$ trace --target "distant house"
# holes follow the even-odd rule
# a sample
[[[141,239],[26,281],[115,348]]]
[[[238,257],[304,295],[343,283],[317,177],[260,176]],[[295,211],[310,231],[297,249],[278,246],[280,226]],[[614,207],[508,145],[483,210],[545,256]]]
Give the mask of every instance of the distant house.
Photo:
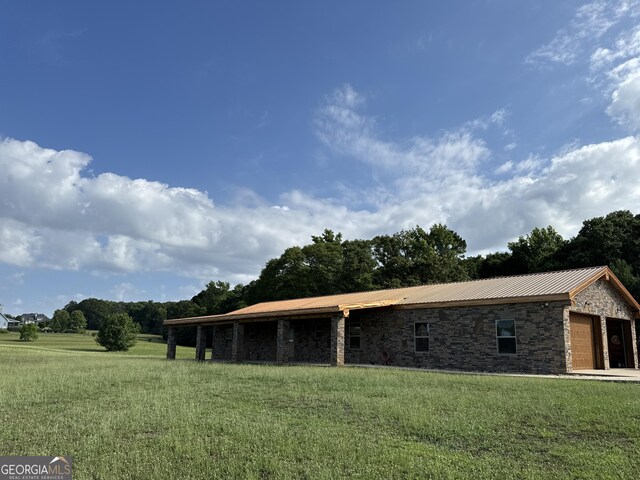
[[[0,304],[0,329],[6,330],[14,328],[18,328],[20,326],[20,322],[17,320],[10,318],[4,314],[3,310],[3,306],[4,305]]]
[[[25,313],[21,315],[22,320],[22,324],[37,324],[50,321],[49,317],[43,314],[37,313]]]
[[[21,325],[20,321],[14,319],[8,318],[8,328],[9,330],[14,329],[19,329],[20,325]]]
[[[0,329],[8,329],[9,325],[9,320],[3,313],[3,307],[0,303]]]
[[[197,326],[196,360],[204,360],[207,343],[212,345],[212,360],[327,363],[334,365],[351,364],[377,364],[444,369],[545,373],[568,373],[587,369],[638,368],[635,319],[640,318],[640,306],[607,266],[434,285],[260,303],[226,314],[164,321],[168,329],[168,358],[175,358],[176,329]]]

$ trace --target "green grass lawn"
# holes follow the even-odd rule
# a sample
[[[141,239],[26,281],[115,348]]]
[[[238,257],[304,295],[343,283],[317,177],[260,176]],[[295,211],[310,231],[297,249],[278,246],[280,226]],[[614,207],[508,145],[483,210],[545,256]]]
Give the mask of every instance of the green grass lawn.
[[[640,389],[639,385],[572,380],[460,375],[381,369],[269,366],[196,363],[190,360],[166,361],[164,344],[142,340],[127,354],[103,353],[90,336],[54,334],[42,335],[34,344],[20,344],[16,334],[0,335],[0,451],[4,455],[73,455],[75,479],[247,478],[638,478],[640,467]],[[193,358],[193,349],[178,348],[180,358]]]

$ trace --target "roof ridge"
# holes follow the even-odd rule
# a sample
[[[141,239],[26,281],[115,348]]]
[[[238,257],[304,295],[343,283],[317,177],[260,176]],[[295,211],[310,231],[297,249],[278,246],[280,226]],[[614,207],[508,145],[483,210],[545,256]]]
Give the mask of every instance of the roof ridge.
[[[523,274],[506,275],[491,277],[480,279],[475,279],[468,281],[455,282],[451,282],[447,283],[464,283],[478,281],[483,281],[496,279],[500,279],[521,277],[525,277],[541,275],[559,273],[576,271],[585,270],[591,270],[596,271],[605,268],[609,267],[606,265],[599,265],[601,266],[585,267],[579,267],[568,269],[553,270],[541,272],[534,272]]]

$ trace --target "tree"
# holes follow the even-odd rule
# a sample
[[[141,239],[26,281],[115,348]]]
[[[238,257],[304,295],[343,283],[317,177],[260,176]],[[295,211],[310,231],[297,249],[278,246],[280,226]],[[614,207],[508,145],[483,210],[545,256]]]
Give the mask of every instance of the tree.
[[[479,278],[487,278],[510,275],[511,273],[509,263],[511,258],[511,254],[507,252],[493,252],[495,253],[490,253],[485,256],[479,268]]]
[[[101,324],[108,315],[114,313],[125,313],[123,304],[111,301],[97,299],[95,298],[87,298],[78,303],[74,301],[69,302],[65,307],[65,308],[69,313],[75,310],[81,310],[85,316],[87,323],[87,328],[93,330],[99,329]]]
[[[553,261],[556,254],[564,244],[564,240],[555,230],[551,225],[545,228],[534,228],[529,235],[519,237],[518,241],[508,243],[508,247],[511,252],[511,259],[507,262],[511,263],[512,273],[517,274],[533,273],[551,270],[556,266]]]
[[[249,294],[250,303],[266,301],[308,297],[313,295],[313,290],[310,285],[311,278],[309,268],[305,260],[305,255],[301,248],[296,246],[288,248],[280,257],[269,260],[261,272],[259,277],[251,286]]]
[[[374,278],[377,287],[391,288],[424,284],[439,283],[468,280],[469,275],[463,261],[466,250],[466,242],[455,232],[441,224],[434,224],[428,233],[419,226],[411,230],[404,230],[391,236],[385,235],[376,237],[372,240],[373,250],[373,255],[378,264]]]
[[[31,342],[35,341],[38,337],[38,327],[34,324],[24,324],[20,329],[20,341],[25,342]]]
[[[74,333],[82,333],[86,330],[87,324],[86,318],[81,310],[74,310],[71,314],[69,319],[67,331]]]
[[[342,242],[342,271],[340,277],[339,288],[340,292],[354,292],[371,290],[375,288],[373,281],[374,272],[376,264],[372,254],[372,248],[371,241],[367,240],[350,240]]]
[[[59,310],[61,309],[55,311],[52,319],[50,325],[51,331],[58,333],[63,332],[70,328],[70,317],[69,313],[65,310]]]
[[[96,342],[107,349],[107,351],[126,351],[136,343],[136,336],[139,332],[140,328],[138,324],[134,323],[130,316],[124,313],[115,313],[109,315],[104,319],[96,337]]]

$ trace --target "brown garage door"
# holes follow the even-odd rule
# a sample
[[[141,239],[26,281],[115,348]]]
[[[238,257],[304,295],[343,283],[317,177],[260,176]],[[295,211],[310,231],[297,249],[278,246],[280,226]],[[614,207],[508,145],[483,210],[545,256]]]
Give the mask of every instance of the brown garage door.
[[[589,316],[571,313],[570,320],[572,363],[573,369],[595,369],[595,364],[594,326],[593,318]]]

